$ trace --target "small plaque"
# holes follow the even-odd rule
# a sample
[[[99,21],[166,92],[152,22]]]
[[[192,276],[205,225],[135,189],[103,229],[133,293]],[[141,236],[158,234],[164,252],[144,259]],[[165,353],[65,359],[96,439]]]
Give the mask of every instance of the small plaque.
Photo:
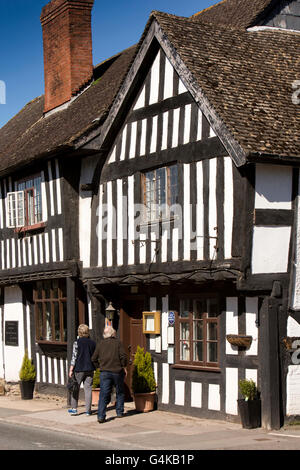
[[[5,345],[10,346],[19,346],[18,337],[18,321],[5,321]]]
[[[173,311],[169,311],[168,314],[168,322],[169,326],[174,326],[175,322],[175,312]]]

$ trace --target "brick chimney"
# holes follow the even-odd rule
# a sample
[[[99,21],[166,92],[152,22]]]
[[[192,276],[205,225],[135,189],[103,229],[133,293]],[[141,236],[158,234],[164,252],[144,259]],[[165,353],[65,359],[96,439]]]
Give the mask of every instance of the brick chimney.
[[[67,102],[75,95],[91,80],[93,73],[92,42],[91,25],[91,13],[94,0],[53,0],[42,9],[41,20],[43,31],[44,57],[45,99],[44,112],[49,111]]]

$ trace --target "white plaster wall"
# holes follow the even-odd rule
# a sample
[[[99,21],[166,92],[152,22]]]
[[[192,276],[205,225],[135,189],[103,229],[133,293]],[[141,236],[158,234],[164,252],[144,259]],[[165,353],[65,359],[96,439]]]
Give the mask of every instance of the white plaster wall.
[[[257,317],[258,307],[258,297],[247,297],[246,300],[246,335],[252,336],[252,342],[250,348],[246,351],[246,355],[257,355],[258,351],[258,328],[255,322]]]
[[[300,415],[300,365],[291,365],[288,367],[287,382],[286,380],[287,388],[287,395],[286,412],[287,416],[292,415]]]
[[[226,413],[234,415],[238,414],[237,406],[238,392],[238,368],[226,368],[226,394],[225,409]]]
[[[238,301],[237,297],[227,297],[226,300],[226,335],[233,334],[238,334]],[[238,350],[237,346],[231,345],[226,339],[226,354],[233,354],[238,355]]]
[[[175,404],[177,405],[184,406],[185,398],[185,382],[176,380],[175,383]]]
[[[91,227],[91,211],[92,191],[81,191],[79,185],[79,234],[80,254],[80,258],[83,263],[83,267],[90,267],[90,249],[91,229],[96,230],[96,226],[95,222]],[[88,184],[92,182],[92,180],[96,163],[96,159],[93,157],[88,157],[82,160],[80,184]]]
[[[4,333],[2,327],[0,327],[0,378],[4,378],[4,336],[3,338]],[[3,309],[1,306],[0,311],[0,325],[4,324],[3,323],[2,321],[3,317]]]
[[[291,337],[295,337],[300,336],[300,324],[294,319],[290,316],[288,317],[287,326],[287,336]]]
[[[293,261],[294,262],[293,271],[293,288],[291,302],[291,307],[295,309],[300,309],[300,196],[298,191],[297,202],[297,211],[295,219],[296,228],[295,253],[295,257]],[[300,188],[299,184],[300,182],[300,174],[299,176],[298,183],[298,187]]]
[[[287,272],[288,264],[288,256],[290,243],[291,227],[285,226],[281,227],[275,226],[255,226],[253,232],[252,266],[252,274],[267,273],[282,273]]]
[[[266,209],[291,209],[292,193],[292,168],[287,166],[270,165],[262,164],[256,164],[255,204],[255,208]]]
[[[163,363],[162,366],[162,403],[167,404],[169,403],[169,364],[165,363]]]
[[[209,384],[208,395],[208,409],[213,410],[219,411],[220,409],[220,386],[216,384]]]
[[[21,367],[24,354],[24,328],[23,315],[22,292],[20,288],[16,286],[5,288],[4,295],[4,326],[6,321],[18,321],[18,326],[19,346],[8,346],[4,345],[5,380],[8,382],[19,382],[19,372]]]
[[[252,379],[256,384],[257,386],[257,378],[258,372],[257,374],[257,369],[246,369],[245,372],[245,377],[247,380],[251,380]]]
[[[191,382],[191,407],[201,408],[202,406],[202,383]]]

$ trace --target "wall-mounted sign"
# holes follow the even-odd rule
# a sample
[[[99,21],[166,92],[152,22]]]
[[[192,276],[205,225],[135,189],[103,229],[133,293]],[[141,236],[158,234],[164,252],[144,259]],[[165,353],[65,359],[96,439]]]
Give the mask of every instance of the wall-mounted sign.
[[[10,346],[19,346],[18,335],[18,321],[5,321],[5,345]]]
[[[146,334],[160,334],[160,311],[155,311],[151,312],[143,312],[143,333]]]
[[[169,326],[173,326],[175,323],[175,312],[173,311],[169,311],[168,314],[168,322]]]

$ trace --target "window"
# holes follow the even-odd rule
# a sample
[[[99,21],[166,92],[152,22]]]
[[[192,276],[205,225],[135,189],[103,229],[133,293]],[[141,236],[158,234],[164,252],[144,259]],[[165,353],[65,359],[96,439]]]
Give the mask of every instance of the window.
[[[219,325],[218,314],[219,312],[218,299],[214,298],[205,298],[203,299],[185,299],[180,301],[180,310],[177,314],[176,329],[176,363],[202,367],[219,367]]]
[[[60,342],[67,343],[67,323],[66,284],[65,280],[53,280],[49,281],[37,281],[34,293],[34,303],[36,327],[36,341]]]
[[[151,222],[170,217],[170,207],[178,203],[178,168],[176,164],[171,166],[165,167],[146,172],[143,176],[144,206],[145,204],[145,218],[147,222]]]
[[[17,191],[7,193],[8,207],[7,214],[8,222],[8,227],[13,228],[18,227],[31,226],[37,224],[42,221],[42,212],[41,189],[41,176],[39,175],[24,180],[18,181],[16,185]]]

